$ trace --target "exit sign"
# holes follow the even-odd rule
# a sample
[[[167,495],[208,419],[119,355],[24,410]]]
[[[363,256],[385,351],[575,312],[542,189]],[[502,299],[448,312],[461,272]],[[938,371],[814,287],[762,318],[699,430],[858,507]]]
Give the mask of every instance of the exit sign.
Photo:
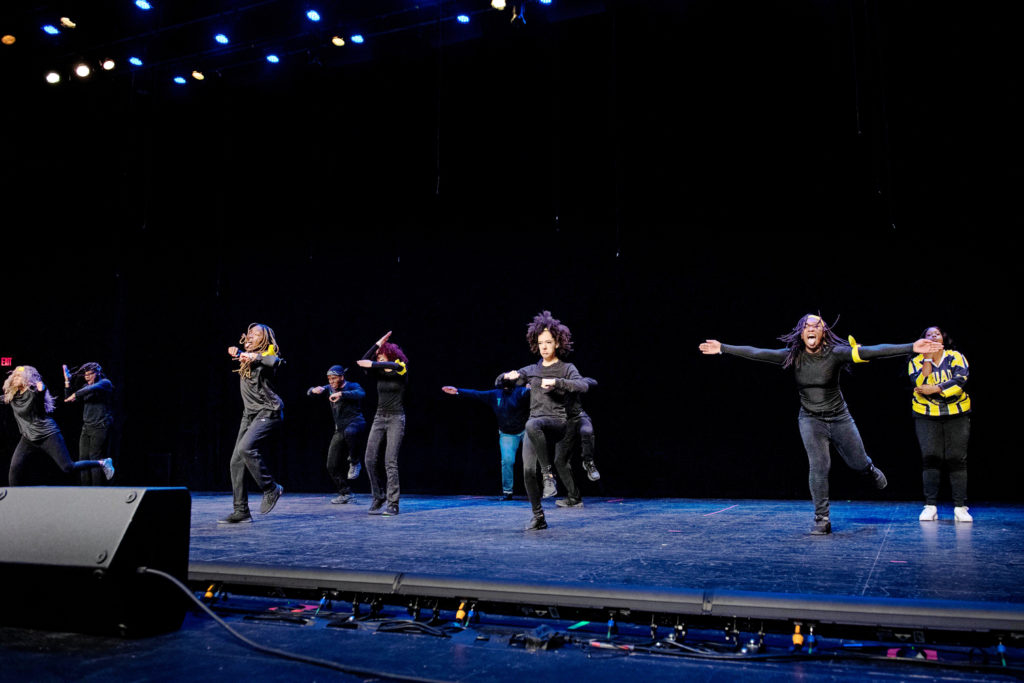
[[[11,366],[12,364],[12,358],[10,357],[3,357],[1,358],[0,359],[0,366]]]

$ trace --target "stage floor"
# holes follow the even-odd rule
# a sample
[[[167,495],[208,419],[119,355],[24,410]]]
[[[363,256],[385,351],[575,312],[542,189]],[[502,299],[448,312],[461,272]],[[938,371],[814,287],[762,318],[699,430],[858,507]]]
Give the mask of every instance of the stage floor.
[[[329,495],[285,494],[271,515],[254,514],[255,523],[227,526],[215,523],[232,509],[230,495],[193,493],[190,561],[417,573],[500,580],[541,581],[895,598],[1024,603],[1024,506],[979,504],[971,508],[974,524],[953,523],[951,506],[941,506],[938,522],[918,522],[921,505],[915,502],[833,502],[831,536],[810,536],[813,513],[810,501],[641,499],[586,498],[583,509],[557,509],[552,498],[544,502],[549,530],[523,532],[531,513],[525,498],[508,501],[473,496],[403,496],[399,517],[368,516],[369,495],[358,495],[354,503],[332,506]],[[258,509],[259,496],[253,493],[252,507]]]

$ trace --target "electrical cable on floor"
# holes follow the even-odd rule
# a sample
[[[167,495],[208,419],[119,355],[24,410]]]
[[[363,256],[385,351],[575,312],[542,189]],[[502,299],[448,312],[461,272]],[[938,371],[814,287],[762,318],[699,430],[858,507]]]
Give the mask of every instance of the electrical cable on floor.
[[[413,681],[419,683],[448,683],[441,680],[393,673],[345,665],[335,662],[281,650],[262,645],[245,637],[234,629],[197,598],[191,590],[171,574],[158,570],[146,567],[139,567],[136,571],[141,574],[149,574],[161,577],[174,584],[209,616],[233,636],[251,648],[262,653],[295,661],[331,669],[344,673],[360,676],[389,679],[401,681]]]

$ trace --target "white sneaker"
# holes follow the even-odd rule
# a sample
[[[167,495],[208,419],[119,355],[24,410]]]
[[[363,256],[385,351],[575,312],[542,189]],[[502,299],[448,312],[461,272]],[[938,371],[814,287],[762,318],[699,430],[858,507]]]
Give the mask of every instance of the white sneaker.
[[[969,508],[965,506],[960,507],[955,507],[954,512],[955,522],[962,522],[966,523],[973,522],[973,517],[968,513]]]
[[[114,475],[115,470],[111,458],[106,458],[108,459],[101,460],[103,472],[106,479],[110,481]]]
[[[937,518],[937,507],[934,505],[925,505],[922,511],[919,516],[919,521],[935,521]]]

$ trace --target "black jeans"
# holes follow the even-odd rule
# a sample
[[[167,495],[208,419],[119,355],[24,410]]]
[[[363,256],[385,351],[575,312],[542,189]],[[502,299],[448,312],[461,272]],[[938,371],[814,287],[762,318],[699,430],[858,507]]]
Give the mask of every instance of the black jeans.
[[[102,464],[96,460],[82,460],[78,462],[72,461],[61,432],[58,432],[38,441],[31,441],[22,437],[17,445],[12,458],[9,471],[9,486],[16,486],[24,485],[23,472],[26,460],[30,453],[36,450],[40,450],[46,453],[62,471],[66,474],[94,469],[99,469],[102,477]]]
[[[366,468],[371,487],[371,492],[375,502],[386,500],[389,506],[398,506],[400,497],[399,466],[398,455],[404,435],[406,422],[404,413],[395,413],[377,412],[370,430],[365,455]],[[379,465],[381,446],[385,446],[384,467],[386,474],[386,486],[380,475]]]
[[[356,419],[345,426],[344,431],[335,431],[330,442],[326,466],[329,474],[336,486],[339,494],[351,494],[347,476],[349,467],[360,462],[359,449],[361,438],[367,431],[367,424],[364,419]]]
[[[265,492],[277,485],[267,468],[260,450],[266,443],[280,428],[282,424],[280,413],[268,412],[251,415],[243,415],[239,431],[229,465],[233,496],[233,503],[235,511],[248,511],[248,499],[244,477],[247,469],[261,490]]]
[[[542,468],[549,462],[548,449],[549,444],[558,443],[565,436],[567,423],[564,419],[549,417],[529,418],[526,424],[526,437],[523,450],[523,462],[524,482],[534,515],[544,515],[541,503],[541,490],[538,474],[538,467]],[[568,496],[578,499],[579,494],[572,482],[571,472],[569,472],[568,481],[562,478],[568,490],[571,484],[575,497],[570,492]]]
[[[846,409],[833,416],[826,417],[813,415],[801,408],[798,419],[800,432],[809,461],[809,486],[815,509],[815,518],[819,519],[829,517],[829,483],[828,478],[831,465],[829,447],[830,443],[850,468],[859,473],[867,473],[872,464],[872,460],[867,454],[861,437],[852,417]]]
[[[111,425],[103,424],[101,425],[84,425],[80,435],[78,460],[101,460],[108,457],[109,449],[108,437]],[[101,469],[89,468],[80,472],[81,484],[86,485],[100,486],[105,484],[106,480]]]
[[[944,464],[948,470],[954,506],[966,506],[967,494],[967,448],[970,430],[970,417],[966,413],[961,415],[930,417],[915,417],[915,429],[922,453],[923,463],[923,489],[926,505],[935,505],[938,497],[941,475],[941,469]]]

